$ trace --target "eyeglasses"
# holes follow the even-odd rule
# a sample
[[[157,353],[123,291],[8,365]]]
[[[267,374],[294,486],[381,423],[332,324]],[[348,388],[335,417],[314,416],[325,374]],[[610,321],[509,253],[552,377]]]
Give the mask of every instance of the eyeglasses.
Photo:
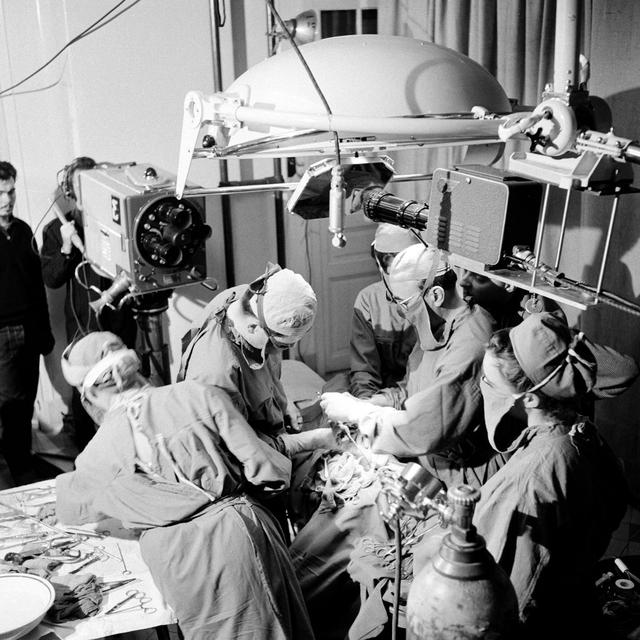
[[[506,390],[502,389],[488,379],[484,373],[480,376],[480,382],[488,387],[497,395],[502,396],[506,398],[512,398],[517,399],[521,397],[525,393],[513,393]]]

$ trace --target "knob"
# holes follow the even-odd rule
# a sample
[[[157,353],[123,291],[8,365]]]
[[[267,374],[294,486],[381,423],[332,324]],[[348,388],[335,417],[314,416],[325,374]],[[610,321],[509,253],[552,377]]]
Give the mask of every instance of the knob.
[[[480,498],[480,491],[477,489],[467,485],[460,485],[458,486],[449,488],[447,494],[450,502],[455,505],[470,506],[478,502]]]
[[[214,146],[215,146],[215,138],[211,135],[207,134],[203,136],[202,143],[203,148],[210,148]]]

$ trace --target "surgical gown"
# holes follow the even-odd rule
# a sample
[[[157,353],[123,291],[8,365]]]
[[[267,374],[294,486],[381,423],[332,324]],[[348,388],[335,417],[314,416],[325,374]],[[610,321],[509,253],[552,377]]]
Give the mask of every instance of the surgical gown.
[[[416,333],[412,325],[398,313],[395,303],[389,301],[387,289],[381,280],[366,287],[359,292],[354,303],[350,345],[350,390],[353,395],[360,398],[368,398],[384,388],[393,386],[402,380],[405,375],[407,360],[416,341]]]
[[[474,523],[494,558],[506,571],[514,585],[524,626],[518,637],[527,640],[542,638],[550,640],[573,638],[587,639],[608,637],[598,628],[599,608],[595,598],[593,571],[595,564],[606,550],[612,534],[624,516],[627,500],[627,488],[619,463],[591,423],[530,426],[515,440],[513,457],[481,488],[481,498],[475,509]],[[415,549],[416,559],[421,550]]]
[[[372,413],[368,421],[375,423],[372,449],[377,452],[391,454],[400,458],[419,457],[421,464],[447,486],[464,483],[479,487],[503,464],[502,456],[491,449],[486,436],[483,417],[483,406],[479,383],[484,352],[493,330],[493,323],[490,315],[478,306],[472,309],[464,305],[442,327],[441,333],[437,339],[431,339],[419,332],[420,337],[409,358],[406,377],[397,390],[390,390],[391,397],[404,408],[393,411],[388,408]]]
[[[276,435],[284,429],[287,404],[287,399],[281,380],[281,352],[269,343],[266,351],[264,364],[260,363],[258,353],[244,342],[235,332],[227,316],[227,310],[230,304],[239,299],[246,290],[248,285],[240,285],[222,292],[214,298],[204,310],[203,319],[199,327],[195,327],[194,336],[183,354],[178,380],[197,380],[220,387],[227,392],[236,406],[255,430],[270,435]]]
[[[69,524],[92,522],[106,515],[121,520],[126,528],[142,529],[140,550],[160,591],[175,613],[187,640],[258,638],[272,640],[294,640],[313,637],[306,609],[279,526],[262,503],[288,486],[291,462],[259,439],[222,391],[190,380],[170,386],[145,390],[138,402],[139,419],[133,424],[124,405],[109,412],[93,439],[76,461],[76,470],[57,477],[56,515],[60,521]],[[139,446],[140,431],[151,447]]]

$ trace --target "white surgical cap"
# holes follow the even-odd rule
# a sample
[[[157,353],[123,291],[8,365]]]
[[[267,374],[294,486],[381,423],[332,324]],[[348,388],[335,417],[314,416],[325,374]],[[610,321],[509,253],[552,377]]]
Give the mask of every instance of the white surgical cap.
[[[383,253],[397,253],[410,246],[419,242],[418,238],[408,229],[387,223],[380,223],[377,228],[374,237],[373,246],[376,251]]]
[[[288,337],[302,337],[311,327],[315,318],[317,307],[317,301],[314,291],[302,276],[288,269],[281,269],[269,276],[264,283],[261,306],[262,318],[268,329]]]

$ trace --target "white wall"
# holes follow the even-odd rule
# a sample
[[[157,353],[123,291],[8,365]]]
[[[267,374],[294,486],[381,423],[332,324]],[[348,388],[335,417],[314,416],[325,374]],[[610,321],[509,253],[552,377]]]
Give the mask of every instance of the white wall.
[[[171,172],[176,172],[184,94],[191,89],[213,92],[213,60],[208,0],[144,0],[97,31],[69,47],[51,65],[11,93],[0,97],[0,158],[12,161],[18,171],[16,214],[40,230],[54,216],[53,210],[42,220],[56,189],[56,173],[77,156],[84,155],[99,161],[146,161]],[[4,89],[24,78],[60,50],[69,41],[115,5],[115,0],[3,0],[0,4],[0,89]],[[165,318],[174,374],[180,353],[179,340],[197,311],[213,294],[198,286],[176,291]],[[208,245],[208,274],[219,278],[222,287],[226,286],[219,198],[208,198],[207,219],[214,229],[214,238]],[[67,393],[55,370],[64,341],[62,318],[63,291],[51,292],[50,305],[58,341],[56,352],[46,361],[56,387],[63,395]],[[221,31],[223,80],[226,85],[235,77],[231,19]],[[195,161],[189,179],[205,186],[218,185],[217,162]],[[259,262],[253,271],[263,269]]]

